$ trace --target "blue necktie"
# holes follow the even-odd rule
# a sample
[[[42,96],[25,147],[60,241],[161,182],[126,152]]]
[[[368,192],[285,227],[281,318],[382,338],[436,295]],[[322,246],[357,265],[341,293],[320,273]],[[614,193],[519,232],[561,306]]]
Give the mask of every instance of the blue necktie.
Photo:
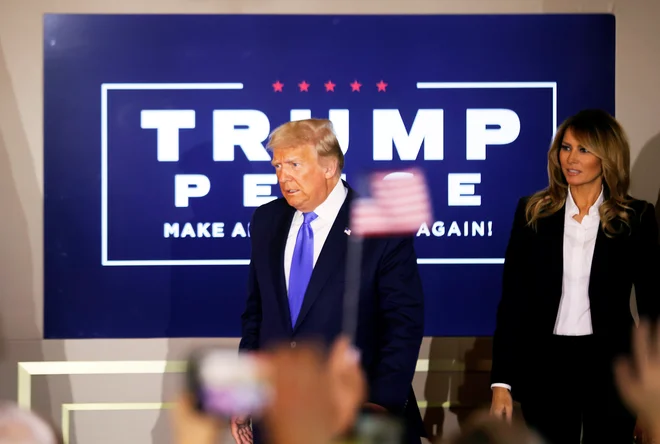
[[[289,283],[289,304],[291,317],[292,327],[295,326],[302,304],[307,287],[313,270],[314,240],[313,232],[310,223],[318,217],[313,211],[309,213],[303,213],[304,218],[303,223],[298,232],[290,270]]]

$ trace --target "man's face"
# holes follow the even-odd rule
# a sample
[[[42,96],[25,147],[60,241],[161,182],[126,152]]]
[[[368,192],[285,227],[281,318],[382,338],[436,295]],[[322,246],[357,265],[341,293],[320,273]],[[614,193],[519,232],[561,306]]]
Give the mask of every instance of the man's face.
[[[314,146],[299,146],[288,148],[274,148],[272,164],[275,168],[278,180],[283,196],[291,206],[304,213],[314,211],[327,197],[332,190],[330,186],[334,186],[331,180],[334,176],[334,170],[331,159],[321,163]]]

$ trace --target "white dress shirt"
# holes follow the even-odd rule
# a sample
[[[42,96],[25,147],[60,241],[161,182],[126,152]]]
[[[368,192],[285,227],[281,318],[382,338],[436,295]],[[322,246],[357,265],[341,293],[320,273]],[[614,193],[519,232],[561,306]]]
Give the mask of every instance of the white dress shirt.
[[[599,209],[604,199],[602,190],[597,200],[590,208],[588,214],[584,216],[580,223],[573,217],[579,214],[579,208],[575,203],[569,187],[565,208],[563,247],[563,261],[562,294],[554,330],[554,335],[569,336],[580,336],[593,334],[590,309],[589,287],[591,267],[595,245],[600,223]],[[511,389],[510,385],[501,383],[494,383],[490,387],[503,387]]]
[[[595,245],[600,223],[599,209],[604,199],[602,190],[597,200],[590,208],[588,214],[583,217],[581,224],[573,217],[579,214],[579,209],[573,199],[569,188],[566,206],[564,225],[563,264],[562,294],[554,331],[554,335],[571,336],[578,336],[589,335],[593,333],[591,319],[589,293],[589,285],[592,261]]]
[[[332,226],[346,198],[348,191],[344,186],[340,179],[336,185],[323,203],[313,210],[318,217],[310,223],[314,236],[314,248],[313,265],[315,265]],[[287,292],[289,287],[289,279],[292,259],[298,233],[304,220],[302,211],[296,211],[291,224],[286,243],[284,255],[284,269]]]

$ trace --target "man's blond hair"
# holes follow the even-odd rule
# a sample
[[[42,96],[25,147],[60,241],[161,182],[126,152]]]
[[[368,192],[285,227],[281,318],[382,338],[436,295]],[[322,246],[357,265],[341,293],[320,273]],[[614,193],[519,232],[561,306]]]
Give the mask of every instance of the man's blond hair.
[[[327,119],[308,119],[288,122],[278,127],[270,134],[267,145],[268,150],[272,151],[279,148],[290,148],[304,146],[313,146],[320,158],[335,158],[337,161],[337,176],[339,176],[344,166],[344,156],[336,136],[332,122]]]

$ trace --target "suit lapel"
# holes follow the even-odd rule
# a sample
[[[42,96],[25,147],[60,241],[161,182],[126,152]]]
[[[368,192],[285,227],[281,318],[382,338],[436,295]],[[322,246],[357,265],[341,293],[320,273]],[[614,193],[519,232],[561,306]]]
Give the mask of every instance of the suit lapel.
[[[302,307],[295,326],[294,331],[298,328],[306,316],[332,274],[344,270],[345,261],[347,246],[347,236],[344,231],[348,226],[350,202],[353,196],[352,190],[349,187],[347,196],[331,228],[312,273],[303,301]]]
[[[546,234],[548,257],[547,256],[549,294],[553,297],[551,301],[553,309],[558,310],[561,299],[563,282],[563,259],[565,212],[565,206],[554,214],[543,220],[543,226],[539,226],[539,233],[542,229]]]
[[[273,284],[285,327],[291,332],[292,331],[290,310],[288,300],[284,270],[284,256],[287,238],[295,210],[291,207],[287,206],[283,214],[273,227],[274,233],[271,243],[270,252],[271,271],[273,278]]]
[[[596,239],[590,273],[589,290],[590,306],[594,306],[593,300],[591,298],[593,294],[598,294],[599,292],[597,286],[610,281],[607,275],[608,274],[607,259],[609,255],[608,251],[612,243],[612,239],[608,238],[599,223],[598,233]]]

